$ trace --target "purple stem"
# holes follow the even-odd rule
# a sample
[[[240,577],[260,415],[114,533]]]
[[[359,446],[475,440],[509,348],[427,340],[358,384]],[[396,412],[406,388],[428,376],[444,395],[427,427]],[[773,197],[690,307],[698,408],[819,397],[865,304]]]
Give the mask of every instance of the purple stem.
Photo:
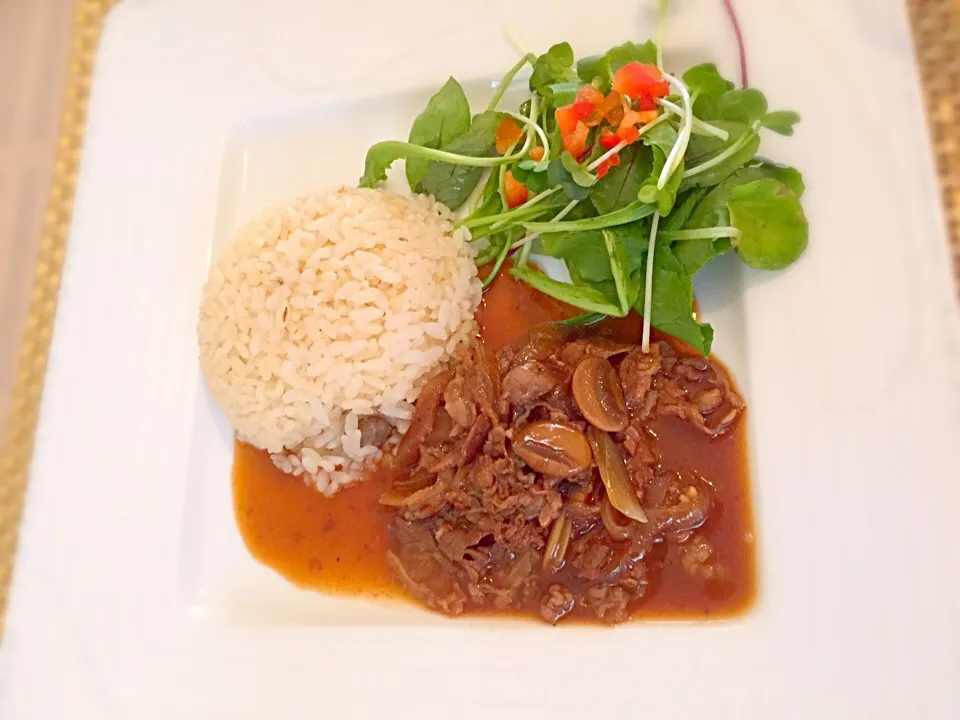
[[[746,88],[748,85],[748,79],[746,57],[745,47],[742,32],[732,0],[723,0],[723,5],[729,18],[733,28],[738,46],[741,80],[742,87]]]

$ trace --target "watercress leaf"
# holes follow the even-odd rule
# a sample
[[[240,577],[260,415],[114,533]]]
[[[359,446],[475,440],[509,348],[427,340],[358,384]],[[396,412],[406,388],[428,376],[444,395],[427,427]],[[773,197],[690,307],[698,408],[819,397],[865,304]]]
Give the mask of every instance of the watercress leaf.
[[[521,169],[538,173],[541,173],[546,171],[549,165],[549,161],[535,161],[531,159],[527,159],[519,161],[518,165]]]
[[[419,191],[430,194],[453,210],[459,208],[468,198],[482,175],[482,168],[476,168],[435,161],[430,161],[418,186]],[[468,130],[456,137],[442,149],[450,152],[477,157],[494,156],[496,152],[494,145],[497,131],[501,120],[498,113],[488,111],[475,116]]]
[[[693,289],[691,277],[687,274],[669,246],[658,245],[654,252],[651,312],[651,324],[658,329],[688,344],[704,356],[709,355],[713,337],[713,329],[709,324],[698,324],[693,314]],[[634,308],[642,314],[644,308],[646,271],[641,270],[636,273],[636,281],[640,290]]]
[[[537,58],[530,80],[529,86],[532,91],[539,92],[543,97],[553,100],[553,91],[551,86],[557,83],[574,82],[578,79],[575,70],[573,69],[574,53],[569,43],[563,42],[554,45],[546,52]]]
[[[767,101],[763,93],[754,88],[728,90],[720,96],[717,102],[720,115],[727,120],[744,122],[748,124],[761,119],[766,115],[768,107]]]
[[[678,134],[676,130],[668,124],[664,123],[647,132],[642,138],[643,143],[651,148],[653,159],[653,165],[650,175],[643,182],[638,190],[637,197],[644,202],[656,203],[661,214],[666,215],[671,212],[682,177],[684,164],[683,160],[671,175],[663,188],[658,189],[659,178],[669,154],[677,141]]]
[[[750,128],[746,123],[733,121],[718,120],[710,123],[728,133],[728,140],[723,140],[714,136],[695,134],[691,136],[685,155],[685,159],[688,167],[692,167],[707,160],[721,152],[739,139]]]
[[[689,192],[685,195],[679,207],[667,217],[661,228],[665,231],[676,231],[682,229],[687,223],[694,210],[706,194],[708,192],[708,188],[699,188]]]
[[[653,157],[650,149],[637,142],[620,151],[621,164],[612,168],[605,177],[598,181],[591,196],[591,202],[599,212],[605,214],[624,207],[636,200],[640,186],[649,176],[653,169]]]
[[[665,232],[683,229],[705,229],[715,227],[725,227],[730,225],[730,218],[727,204],[735,187],[766,177],[773,176],[767,168],[757,166],[736,171],[712,188],[702,188],[691,193],[690,197],[695,198],[699,194],[700,199],[689,211],[688,217],[681,223],[672,216],[664,228]],[[683,266],[686,273],[692,276],[702,267],[730,248],[729,240],[725,238],[701,238],[676,241],[673,245],[674,254]]]
[[[649,40],[642,44],[627,42],[614,47],[607,51],[606,55],[609,60],[611,71],[614,73],[629,62],[635,61],[646,64],[655,64],[657,60],[657,47],[653,41]]]
[[[727,204],[732,225],[741,231],[735,243],[738,254],[746,264],[757,269],[776,270],[786,267],[798,259],[805,249],[808,241],[808,223],[799,200],[794,192],[781,182],[770,177],[734,187]]]
[[[624,251],[624,266],[628,274],[632,274],[643,266],[643,260],[649,240],[649,225],[644,221],[636,221],[606,229],[542,234],[540,238],[544,254],[566,260],[578,270],[585,280],[596,282],[612,279],[605,251],[603,232],[609,233]]]
[[[752,135],[742,148],[718,164],[691,177],[683,179],[680,187],[681,191],[692,188],[716,185],[725,179],[732,173],[748,164],[755,156],[760,144],[760,137],[753,132]],[[693,167],[695,163],[689,162],[687,167]]]
[[[551,99],[554,105],[559,106],[573,103],[577,93],[582,85],[578,82],[560,82],[549,85],[551,93]]]
[[[540,291],[576,307],[592,312],[600,312],[608,315],[623,316],[619,307],[610,301],[604,293],[593,287],[585,285],[575,285],[556,280],[526,266],[518,266],[511,269],[511,274]]]
[[[448,145],[454,138],[467,131],[471,124],[470,107],[461,85],[451,76],[444,85],[430,99],[425,108],[412,123],[408,142],[426,147],[439,148]],[[406,163],[406,176],[411,189],[416,190],[426,171],[429,161],[424,159],[410,157]]]
[[[498,173],[495,168],[489,174],[482,193],[477,207],[470,215],[471,218],[478,218],[496,214],[503,210],[503,206],[498,191]]]
[[[609,229],[603,229],[602,233],[606,250],[609,258],[609,265],[618,302],[623,314],[627,314],[637,298],[639,290],[639,285],[628,271],[628,260],[626,252],[619,237]]]
[[[410,155],[412,151],[408,143],[403,143],[392,141],[384,141],[375,144],[368,149],[365,159],[364,172],[358,182],[358,187],[365,188],[373,188],[380,182],[386,179],[386,173],[394,161]]]
[[[711,239],[690,239],[675,241],[671,246],[672,251],[682,267],[685,274],[692,277],[703,267],[729,248],[729,242],[724,248],[718,241]]]
[[[550,185],[560,185],[567,197],[573,200],[581,201],[587,198],[590,194],[591,190],[578,184],[564,165],[561,158],[554,158],[550,163],[547,170],[547,178]]]
[[[588,56],[580,59],[577,63],[576,69],[579,79],[584,83],[592,83],[605,93],[609,91],[611,85],[613,72],[610,66],[610,60],[607,54]]]
[[[515,179],[525,185],[531,194],[538,194],[547,189],[550,185],[546,171],[549,163],[543,164],[542,171],[535,162],[533,167],[524,167],[524,161],[512,166],[511,171]]]
[[[657,57],[657,47],[651,40],[643,44],[628,42],[612,48],[602,55],[595,55],[582,58],[577,64],[577,74],[582,82],[593,84],[605,94],[610,88],[613,75],[620,67],[632,61],[636,61],[647,64],[655,64]]]
[[[776,111],[767,113],[762,120],[762,126],[786,137],[794,135],[794,125],[800,121],[800,117],[796,112],[787,110],[788,111]]]
[[[750,169],[755,170],[759,170],[762,177],[771,177],[780,181],[786,185],[796,194],[798,198],[802,196],[805,190],[805,185],[802,174],[799,171],[792,167],[776,163],[769,160],[763,159],[756,165],[752,165]]]
[[[625,264],[627,272],[631,275],[639,269],[643,267],[645,254],[648,248],[650,232],[649,221],[641,220],[609,228],[605,231],[614,236],[624,251],[626,259]]]
[[[734,89],[734,83],[722,77],[714,63],[704,63],[690,68],[683,74],[682,79],[691,94],[697,93],[702,97],[718,98],[728,91]]]
[[[576,184],[584,188],[589,188],[594,186],[597,181],[597,177],[588,172],[585,167],[579,164],[575,158],[568,152],[564,151],[560,157],[561,164],[568,172]]]

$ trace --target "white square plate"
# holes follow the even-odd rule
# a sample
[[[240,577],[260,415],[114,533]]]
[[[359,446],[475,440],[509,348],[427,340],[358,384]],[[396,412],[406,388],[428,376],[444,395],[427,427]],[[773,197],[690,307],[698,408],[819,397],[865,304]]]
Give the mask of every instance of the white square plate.
[[[598,11],[571,1],[350,3],[322,9],[309,0],[129,2],[112,14],[102,44],[7,630],[11,674],[0,707],[2,718],[230,718],[322,714],[362,717],[628,717],[956,717],[960,712],[960,533],[954,519],[960,499],[960,329],[904,10],[895,0],[738,1],[752,78],[775,106],[796,108],[804,118],[794,139],[765,138],[764,152],[804,170],[812,246],[798,265],[775,276],[742,271],[730,263],[697,282],[705,313],[718,330],[717,354],[731,365],[750,401],[753,487],[760,553],[760,600],[750,615],[721,623],[635,623],[613,629],[442,619],[419,611],[297,592],[246,556],[231,517],[229,432],[208,400],[199,375],[194,336],[197,303],[211,250],[260,205],[321,184],[355,182],[370,142],[404,135],[427,94],[450,74],[478,85],[516,60],[500,26],[507,19],[535,50],[566,38],[581,55],[653,35],[653,14],[618,0]],[[672,68],[710,59],[734,75],[735,49],[719,0],[674,1],[665,57]]]

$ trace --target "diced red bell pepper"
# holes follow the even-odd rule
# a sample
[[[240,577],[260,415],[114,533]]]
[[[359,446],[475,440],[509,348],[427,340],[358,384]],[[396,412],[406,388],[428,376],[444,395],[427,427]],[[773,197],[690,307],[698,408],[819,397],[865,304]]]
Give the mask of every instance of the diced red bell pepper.
[[[586,120],[595,114],[595,112],[604,100],[603,94],[596,88],[591,85],[584,85],[578,91],[573,105],[574,111],[579,119]]]
[[[530,150],[529,155],[532,160],[539,162],[543,158],[544,154],[544,148],[541,146],[535,146]]]
[[[647,111],[657,109],[656,101],[652,95],[644,94],[637,99],[637,109],[640,111]]]
[[[614,133],[607,129],[604,129],[599,136],[599,144],[606,149],[611,149],[620,143],[621,141]]]
[[[639,132],[638,128],[632,125],[620,126],[615,133],[618,139],[628,144],[631,144],[639,138]]]
[[[651,122],[656,119],[659,115],[658,110],[654,109],[650,110],[639,111],[637,114],[641,123],[642,124],[646,124]]]
[[[592,85],[587,84],[580,87],[576,96],[576,102],[586,102],[595,107],[600,105],[605,99],[602,92]]]
[[[589,128],[581,121],[578,120],[572,133],[562,133],[561,136],[564,148],[568,152],[574,157],[578,157],[584,152],[589,132]]]
[[[590,116],[595,110],[595,106],[586,101],[577,100],[572,105],[573,110],[579,120],[584,120]]]
[[[505,116],[502,121],[498,129],[495,142],[497,152],[501,155],[505,155],[512,145],[516,143],[522,135],[522,131],[518,124],[509,116]]]
[[[596,174],[598,179],[603,178],[609,171],[613,167],[620,165],[620,161],[619,154],[614,154],[602,162],[597,168]]]
[[[504,189],[507,202],[509,208],[514,208],[526,202],[529,196],[528,188],[519,181],[514,178],[511,171],[507,170],[505,174],[504,183]]]
[[[580,119],[577,115],[572,105],[558,107],[555,111],[555,117],[562,135],[570,134],[574,132]]]
[[[664,80],[662,72],[655,65],[643,64],[635,60],[623,66],[614,73],[612,85],[613,90],[635,99],[647,94],[656,97],[665,97],[669,92],[669,84]]]
[[[622,97],[618,93],[612,91],[606,95],[600,106],[599,110],[610,124],[614,125],[618,125],[622,117],[623,111]]]

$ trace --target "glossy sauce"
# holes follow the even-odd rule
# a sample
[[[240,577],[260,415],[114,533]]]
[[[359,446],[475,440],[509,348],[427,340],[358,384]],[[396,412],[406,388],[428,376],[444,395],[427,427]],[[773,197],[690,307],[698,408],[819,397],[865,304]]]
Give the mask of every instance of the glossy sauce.
[[[388,514],[378,502],[379,495],[390,486],[388,473],[372,472],[369,477],[328,499],[301,481],[278,470],[265,452],[237,442],[233,474],[234,504],[238,527],[252,555],[299,586],[330,593],[408,598],[386,566]],[[645,599],[632,617],[678,617],[729,616],[747,610],[755,596],[755,557],[747,462],[746,417],[742,417],[725,437],[713,441],[676,418],[666,417],[652,423],[662,456],[683,459],[672,468],[698,471],[715,489],[715,503],[709,519],[696,535],[710,542],[724,571],[723,579],[706,582],[690,575],[681,567],[677,547],[657,545],[648,563],[650,585]],[[503,272],[485,294],[478,316],[482,337],[496,348],[519,338],[536,325],[577,315],[577,311],[516,281]],[[639,342],[640,327],[636,318],[604,322],[603,331],[632,342]]]

